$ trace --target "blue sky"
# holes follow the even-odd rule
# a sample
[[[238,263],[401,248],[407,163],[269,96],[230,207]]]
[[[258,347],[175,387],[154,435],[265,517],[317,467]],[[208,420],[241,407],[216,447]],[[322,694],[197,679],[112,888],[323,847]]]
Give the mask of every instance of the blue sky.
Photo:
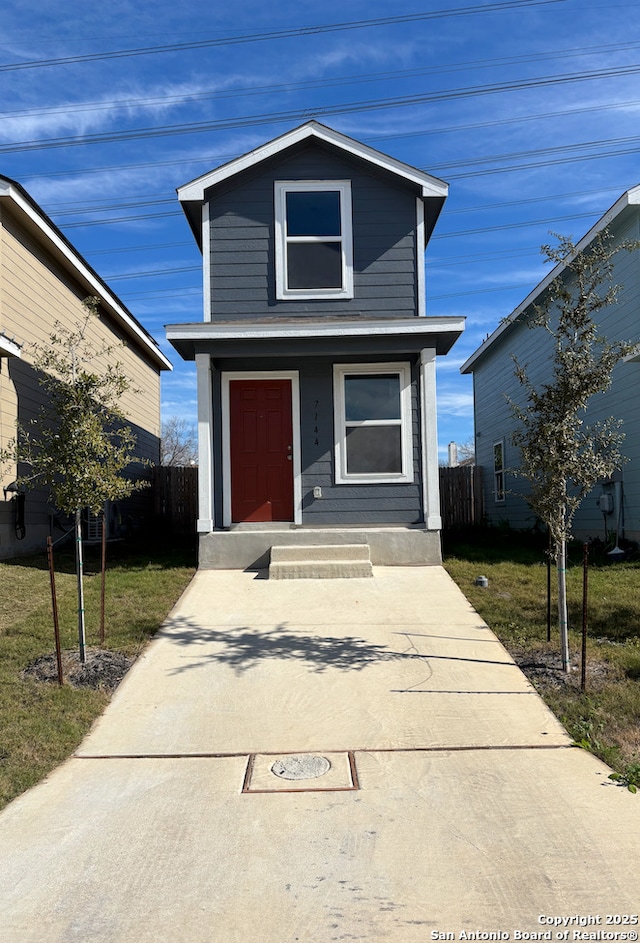
[[[448,442],[468,443],[473,432],[471,379],[459,376],[459,366],[547,272],[539,249],[552,231],[579,238],[626,189],[640,182],[640,18],[635,0],[426,0],[422,3],[348,0],[213,3],[112,0],[108,3],[22,0],[20,4],[3,4],[0,46],[0,173],[20,181],[167,352],[175,370],[163,378],[163,416],[195,417],[195,367],[182,362],[164,338],[164,324],[202,319],[201,258],[175,196],[176,187],[312,117],[449,182],[451,192],[427,251],[427,314],[466,316],[466,333],[438,367],[438,415],[441,456]]]

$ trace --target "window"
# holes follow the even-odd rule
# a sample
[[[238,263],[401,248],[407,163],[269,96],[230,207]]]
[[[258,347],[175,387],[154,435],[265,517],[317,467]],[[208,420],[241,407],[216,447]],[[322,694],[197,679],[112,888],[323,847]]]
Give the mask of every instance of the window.
[[[408,482],[413,480],[411,417],[411,377],[409,364],[356,364],[334,366],[334,387],[336,483],[395,482]]]
[[[333,298],[349,298],[353,296],[352,229],[351,224],[351,190],[349,181],[291,181],[275,183],[276,267],[276,290],[278,299],[303,298],[310,299]]]
[[[502,440],[494,443],[493,450],[494,474],[494,501],[501,502],[505,501],[505,483],[504,479],[505,475],[504,454],[504,441]]]

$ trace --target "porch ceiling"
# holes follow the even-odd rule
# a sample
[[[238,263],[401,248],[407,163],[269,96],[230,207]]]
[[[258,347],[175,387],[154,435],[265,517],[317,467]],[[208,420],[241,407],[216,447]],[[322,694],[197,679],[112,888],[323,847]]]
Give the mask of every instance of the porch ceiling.
[[[416,353],[423,349],[434,348],[439,356],[447,354],[464,329],[464,317],[441,317],[382,320],[316,320],[288,322],[280,320],[272,323],[237,322],[202,322],[166,325],[167,338],[184,360],[193,360],[196,353],[206,353],[218,357],[259,357],[319,355],[342,356]]]

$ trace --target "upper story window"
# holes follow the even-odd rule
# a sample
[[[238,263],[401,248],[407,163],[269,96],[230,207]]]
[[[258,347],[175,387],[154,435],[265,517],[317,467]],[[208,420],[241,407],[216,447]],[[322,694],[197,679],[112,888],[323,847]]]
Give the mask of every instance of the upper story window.
[[[350,181],[281,181],[275,183],[275,226],[276,294],[279,299],[294,299],[353,298],[353,263],[351,197]]]

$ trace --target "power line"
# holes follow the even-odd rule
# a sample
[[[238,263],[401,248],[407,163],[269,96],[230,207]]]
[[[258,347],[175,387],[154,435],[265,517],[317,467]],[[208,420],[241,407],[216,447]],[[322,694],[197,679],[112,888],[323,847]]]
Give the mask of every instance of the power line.
[[[499,12],[507,10],[550,5],[566,2],[566,0],[506,0],[480,6],[476,5],[452,9],[330,24],[268,31],[228,37],[129,49],[29,61],[0,65],[0,72],[8,72],[113,59],[236,45],[307,36],[313,36],[329,33],[417,22],[441,18],[458,17]]]
[[[469,290],[442,294],[438,295],[429,296],[427,300],[431,301],[449,299],[457,297],[472,296],[479,294],[496,293],[506,291],[531,289],[531,283],[520,283],[481,289],[477,287]]]
[[[132,280],[132,279],[180,274],[187,272],[198,271],[202,271],[202,265],[196,265],[184,266],[171,268],[157,269],[119,275],[104,276],[107,281]]]
[[[129,246],[105,249],[88,250],[83,254],[88,257],[102,255],[106,255],[128,253],[142,251],[154,251],[171,248],[188,247],[194,248],[195,244],[192,239],[188,241],[176,242],[151,245],[141,245]]]
[[[615,147],[628,144],[637,144],[640,140],[639,134],[620,138],[595,140],[567,145],[559,145],[543,148],[538,147],[530,150],[508,153],[504,155],[491,155],[480,157],[467,158],[441,164],[431,164],[431,171],[438,171],[455,167],[462,167],[483,165],[515,159],[523,159],[545,155],[560,154],[576,150],[593,149],[597,147]]]
[[[139,222],[154,219],[166,218],[181,215],[180,209],[173,211],[124,216],[120,217],[111,217],[106,219],[89,221],[80,221],[64,224],[65,231],[68,229],[107,225],[128,222]]]
[[[556,50],[519,56],[508,56],[497,59],[479,59],[413,69],[351,74],[326,78],[266,85],[262,84],[213,89],[201,92],[185,92],[178,95],[163,95],[158,97],[117,99],[107,101],[73,102],[73,113],[149,107],[160,105],[164,106],[213,100],[218,101],[241,97],[326,88],[340,87],[384,81],[393,81],[435,74],[439,75],[463,71],[501,67],[518,64],[565,59],[637,49],[640,43],[622,43]],[[69,103],[48,108],[25,109],[3,113],[0,117],[7,119],[69,113]],[[421,132],[410,132],[393,137],[406,138],[414,136]],[[382,135],[371,140],[385,140],[389,135]]]
[[[505,160],[519,160],[535,152],[525,151],[477,159],[475,163],[504,163],[501,167],[476,170],[471,169],[461,174],[447,174],[449,179],[468,178],[488,174],[513,172],[531,167],[554,166],[569,162],[575,162],[636,152],[636,148],[619,149],[613,152],[609,150],[593,153],[593,148],[597,146],[613,147],[621,143],[630,143],[639,141],[640,137],[629,137],[611,141],[587,142],[545,149],[541,149],[540,153],[555,154],[554,158],[522,164],[504,165]],[[99,226],[151,219],[168,218],[181,215],[181,209],[177,208],[163,212],[109,217],[97,220],[82,220],[66,223],[64,229]],[[138,200],[132,203],[104,205],[94,208],[71,209],[56,213],[49,208],[50,215],[57,219],[61,216],[86,214],[90,212],[105,212],[129,207],[136,208],[146,205],[170,204],[169,200]],[[485,207],[481,206],[454,211],[459,213],[500,207],[506,205],[516,206],[529,202],[544,202],[554,199],[550,196],[526,201],[513,201],[507,204],[495,204]],[[441,173],[453,165],[445,164],[435,166]],[[574,154],[582,148],[589,148],[590,154]],[[435,234],[434,239],[446,238],[451,234]],[[606,188],[601,192],[608,192],[618,188]],[[572,194],[566,194],[563,198],[574,195],[579,196],[579,192]],[[581,218],[575,215],[566,218]]]
[[[408,107],[424,104],[462,99],[542,87],[546,88],[628,75],[636,75],[640,70],[640,64],[521,80],[458,88],[444,91],[323,106],[307,109],[258,114],[244,117],[120,131],[96,133],[79,137],[69,136],[0,145],[0,153],[15,153],[52,148],[83,146],[172,136],[259,126],[294,120],[307,120],[312,117],[349,114]]]

